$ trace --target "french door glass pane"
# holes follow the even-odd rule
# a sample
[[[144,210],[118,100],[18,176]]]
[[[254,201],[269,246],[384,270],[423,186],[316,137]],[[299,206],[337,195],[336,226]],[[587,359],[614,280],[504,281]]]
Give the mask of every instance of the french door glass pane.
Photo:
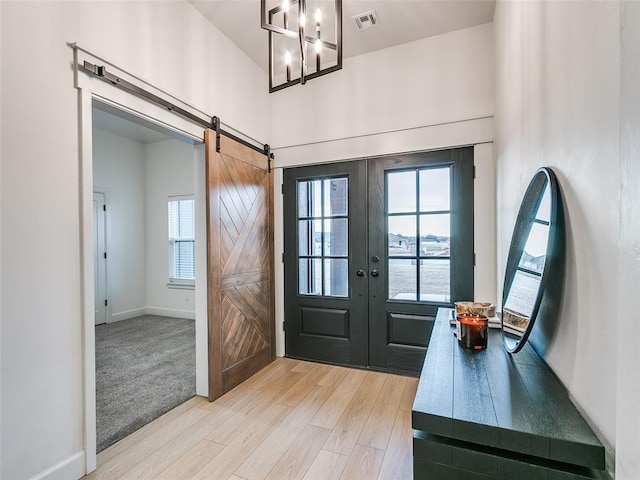
[[[322,180],[298,181],[298,215],[300,218],[309,217],[319,217],[323,214],[321,213],[322,201]]]
[[[299,241],[299,256],[307,256],[322,255],[322,220],[301,220],[298,222],[299,228],[299,233],[298,237]]]
[[[337,177],[298,181],[297,186],[298,237],[299,281],[298,293],[302,295],[317,295],[347,297],[349,288],[348,273],[349,236],[348,203],[348,177]],[[326,257],[345,257],[335,259]]]
[[[389,256],[416,256],[416,215],[401,215],[399,216],[392,216],[388,217],[388,252]]]
[[[308,259],[299,259],[299,293],[307,295],[322,295],[321,286],[322,288],[322,268],[321,259],[310,258]]]
[[[414,259],[389,259],[388,276],[389,299],[396,300],[404,300],[417,301],[417,261]]]
[[[387,173],[387,213],[393,213],[416,212],[416,170],[411,171],[393,172]]]
[[[439,302],[450,302],[450,259],[420,259],[420,301]]]
[[[420,254],[424,256],[450,256],[450,214],[427,214],[420,216],[420,230],[421,250]]]
[[[330,179],[324,180],[324,191],[325,211],[324,216],[344,216],[348,215],[348,178],[334,178]]]
[[[325,220],[325,255],[334,256],[348,256],[348,220],[344,218],[337,219]]]
[[[393,300],[440,302],[449,302],[451,294],[450,265],[451,209],[451,166],[400,171],[387,173],[386,187],[388,260],[388,299]],[[442,257],[441,261],[424,257]],[[396,257],[407,257],[406,261]]]
[[[348,259],[325,259],[325,296],[344,297],[348,297]]]
[[[420,212],[437,211],[446,211],[450,210],[450,167],[441,167],[421,170],[419,179],[420,181]]]

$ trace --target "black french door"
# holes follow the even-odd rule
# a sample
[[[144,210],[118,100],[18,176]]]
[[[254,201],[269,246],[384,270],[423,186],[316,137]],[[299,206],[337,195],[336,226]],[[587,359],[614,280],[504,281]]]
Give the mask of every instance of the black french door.
[[[388,156],[341,163],[286,169],[284,173],[285,285],[285,320],[286,354],[291,357],[419,375],[438,306],[452,306],[454,301],[473,299],[473,147],[441,151]]]
[[[287,169],[284,173],[285,285],[285,322],[286,354],[293,357],[317,360],[341,364],[366,366],[368,362],[368,287],[366,273],[366,219],[367,197],[365,160],[335,164]]]

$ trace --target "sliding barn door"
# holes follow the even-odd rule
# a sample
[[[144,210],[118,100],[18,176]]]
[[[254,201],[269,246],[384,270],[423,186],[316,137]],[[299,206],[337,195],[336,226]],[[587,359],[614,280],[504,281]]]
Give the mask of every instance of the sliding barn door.
[[[273,213],[272,176],[268,171],[267,157],[227,137],[220,136],[220,151],[216,151],[216,133],[208,129],[205,133],[207,177],[208,323],[209,327],[209,399],[214,400],[270,363],[275,357],[275,340],[273,273]]]

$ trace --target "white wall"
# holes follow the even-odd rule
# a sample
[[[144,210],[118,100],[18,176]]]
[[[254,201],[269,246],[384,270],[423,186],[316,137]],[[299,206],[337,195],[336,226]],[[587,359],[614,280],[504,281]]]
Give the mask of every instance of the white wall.
[[[513,226],[521,198],[534,171],[541,166],[551,166],[557,174],[565,202],[567,233],[566,269],[563,299],[557,331],[545,354],[546,360],[599,433],[606,445],[619,447],[616,436],[616,422],[628,420],[616,417],[616,392],[625,387],[616,385],[617,361],[632,354],[619,352],[618,339],[622,307],[618,305],[620,281],[619,269],[621,220],[627,209],[621,209],[620,183],[624,176],[620,169],[620,43],[620,5],[616,2],[506,2],[497,3],[494,19],[496,34],[496,112],[495,117],[498,199],[498,271],[503,271]],[[625,167],[637,174],[637,155],[633,165],[629,156]],[[636,225],[625,234],[636,235],[636,243],[638,230]],[[633,475],[625,478],[638,478],[636,468]],[[625,199],[634,198],[628,191]],[[637,403],[634,418],[637,426]]]
[[[194,148],[191,144],[173,139],[145,144],[102,130],[94,129],[93,138],[94,166],[94,190],[106,192],[108,204],[108,294],[110,302],[108,313],[109,321],[118,321],[146,314],[160,315],[195,319],[195,289],[168,288],[167,217],[167,201],[170,195],[194,195]]]
[[[145,224],[145,167],[144,144],[103,130],[93,129],[93,158],[94,190],[105,192],[108,205],[107,216],[107,248],[108,252],[107,267],[107,294],[109,301],[107,316],[109,322],[131,318],[145,313],[147,284],[145,250],[146,245]]]
[[[310,81],[303,86],[288,88],[272,94],[271,125],[270,144],[277,149],[292,145],[298,145],[453,122],[493,115],[493,34],[492,23],[478,26],[416,41],[355,57],[344,59],[342,70]]]
[[[495,221],[495,165],[491,143],[493,139],[493,94],[494,52],[492,23],[478,26],[405,44],[344,60],[343,70],[311,81],[304,85],[282,90],[272,95],[270,142],[275,152],[275,238],[277,355],[284,354],[283,272],[281,258],[283,247],[282,227],[281,168],[413,151],[441,149],[475,144],[474,154],[477,176],[474,195],[475,209],[475,245],[478,261],[475,271],[475,297],[479,300],[496,302]]]
[[[617,379],[616,432],[616,475],[619,480],[630,480],[637,477],[640,470],[640,376],[637,369],[640,364],[640,352],[636,336],[630,333],[637,330],[640,317],[637,306],[638,285],[640,285],[640,203],[638,196],[638,187],[640,183],[640,86],[640,2],[630,1],[622,3],[621,12],[621,151],[620,167],[621,187],[620,197],[621,209],[620,242],[617,251],[620,274],[618,293]]]
[[[3,357],[0,353],[0,432],[3,432],[2,409],[2,404],[3,400],[2,389],[3,365],[2,361]],[[3,250],[2,246],[2,184],[0,181],[0,265],[2,265]],[[2,276],[0,271],[0,347],[2,343]],[[2,137],[0,134],[0,173],[2,170]],[[2,436],[0,433],[0,466],[3,462],[2,449]],[[0,100],[2,97],[2,75],[0,72]],[[2,24],[2,10],[0,7],[0,29]],[[2,52],[2,36],[0,33],[0,52]],[[0,113],[0,133],[2,130],[2,116]],[[1,65],[1,59],[0,61],[0,67]]]
[[[342,70],[311,81],[305,85],[285,89],[272,94],[271,127],[270,141],[276,155],[275,165],[279,167],[335,161],[387,154],[470,145],[492,141],[494,52],[492,23],[474,27],[412,42],[344,60]]]
[[[167,287],[168,277],[168,249],[167,234],[168,230],[167,203],[169,196],[182,195],[195,195],[194,160],[194,146],[174,139],[145,145],[146,181],[145,185],[146,209],[146,304],[148,313],[161,315],[195,319],[195,290],[171,288]]]
[[[15,2],[1,1],[0,6],[1,79],[2,87],[0,102],[2,176],[0,180],[2,231],[2,261],[0,279],[2,286],[0,362],[2,366],[1,391],[2,453],[1,478],[26,479],[49,470],[60,478],[77,478],[84,472],[83,379],[83,326],[81,294],[80,226],[78,108],[79,101],[71,67],[73,53],[66,43],[74,41],[147,79],[259,140],[267,137],[267,76],[185,1],[136,2],[61,2],[53,1]]]

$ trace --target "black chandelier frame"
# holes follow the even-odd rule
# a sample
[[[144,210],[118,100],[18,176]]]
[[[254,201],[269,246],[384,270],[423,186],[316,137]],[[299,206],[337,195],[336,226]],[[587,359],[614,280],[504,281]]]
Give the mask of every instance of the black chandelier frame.
[[[275,14],[284,13],[282,5],[278,5],[267,11],[266,0],[261,0],[261,27],[269,32],[269,92],[272,93],[294,85],[300,84],[304,85],[307,81],[342,69],[342,0],[334,0],[335,30],[334,37],[337,43],[332,43],[325,40],[307,35],[305,25],[298,22],[298,30],[293,30],[287,27],[285,19],[285,27],[272,24]],[[274,48],[273,34],[279,34],[291,38],[298,39],[300,59],[300,76],[291,80],[287,74],[287,80],[283,83],[275,85]],[[336,64],[321,69],[318,55],[317,59],[316,72],[307,73],[307,47],[309,43],[313,44],[319,40],[324,48],[336,51]],[[297,5],[299,14],[308,18],[306,14],[306,0],[290,0],[290,7]]]

